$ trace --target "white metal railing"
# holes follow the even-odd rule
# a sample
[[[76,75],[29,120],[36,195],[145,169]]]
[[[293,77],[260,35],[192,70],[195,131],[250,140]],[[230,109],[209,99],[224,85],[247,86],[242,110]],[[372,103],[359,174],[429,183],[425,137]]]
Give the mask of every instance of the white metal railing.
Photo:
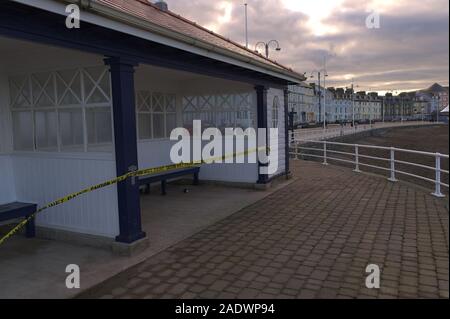
[[[361,172],[361,167],[367,167],[378,170],[384,171],[389,173],[389,181],[394,182],[398,182],[397,175],[404,175],[428,182],[433,183],[435,189],[432,195],[439,197],[445,197],[441,190],[441,187],[449,188],[448,184],[442,182],[442,174],[449,175],[449,171],[442,168],[442,160],[449,160],[449,155],[445,154],[420,151],[391,147],[387,147],[370,145],[352,144],[336,142],[312,140],[295,140],[291,143],[290,150],[290,154],[295,160],[302,156],[311,158],[322,159],[324,165],[328,165],[329,160],[354,165],[354,172]],[[397,159],[399,153],[413,154],[422,156],[435,158],[435,165],[431,166]],[[402,170],[399,170],[397,164],[401,164],[407,166],[415,167],[436,172],[433,179],[431,178]],[[385,157],[366,155],[361,154],[361,149],[382,150],[386,151],[389,155]],[[365,159],[384,162],[388,164],[387,167],[361,162]],[[339,147],[352,149],[352,151],[338,150]],[[320,147],[313,147],[319,143]]]
[[[350,125],[344,126],[331,127],[326,129],[321,128],[305,129],[298,129],[293,132],[294,133],[290,132],[290,137],[291,141],[296,140],[303,139],[314,140],[329,139],[338,137],[362,132],[380,128],[384,128],[399,127],[415,125],[424,125],[437,124],[436,122],[420,121],[410,121],[408,122],[378,122],[370,124],[362,124],[356,125],[352,128]]]

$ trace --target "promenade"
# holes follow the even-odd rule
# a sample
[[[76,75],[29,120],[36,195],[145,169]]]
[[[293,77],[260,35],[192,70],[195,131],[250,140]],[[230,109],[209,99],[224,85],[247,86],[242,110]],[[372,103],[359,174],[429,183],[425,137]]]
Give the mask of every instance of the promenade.
[[[448,267],[448,200],[435,198],[426,191],[408,184],[388,182],[385,178],[363,174],[355,174],[349,169],[330,165],[326,167],[314,162],[292,161],[294,182],[259,201],[186,239],[103,283],[80,296],[89,298],[449,298]],[[381,289],[368,289],[365,284],[367,264],[377,264],[381,270]]]

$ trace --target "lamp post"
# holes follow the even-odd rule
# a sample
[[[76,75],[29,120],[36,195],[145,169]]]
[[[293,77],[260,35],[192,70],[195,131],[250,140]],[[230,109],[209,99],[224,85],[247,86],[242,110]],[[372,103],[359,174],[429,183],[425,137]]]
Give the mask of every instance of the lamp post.
[[[401,101],[401,122],[403,125],[404,119],[404,112],[405,114],[404,105],[404,97],[401,93],[400,95]]]
[[[354,79],[352,79],[351,89],[352,91],[352,124],[354,129],[356,129],[355,124],[355,95],[354,88],[356,87],[360,87],[357,85],[355,87],[354,82]]]
[[[440,96],[436,96],[435,99],[437,100],[436,105],[436,122],[439,123],[439,119],[440,105],[439,107]]]
[[[387,96],[386,98],[387,93],[389,93],[393,94],[393,90],[389,90],[387,91],[386,92],[384,98],[383,100],[382,98],[383,106],[383,123],[385,123],[385,118],[386,108],[386,104]]]
[[[246,47],[247,49],[249,44],[248,37],[248,3],[246,3],[244,4],[245,8],[245,37],[246,43]]]
[[[314,79],[314,73],[317,73],[318,79],[319,100],[319,121],[321,120],[322,116],[321,117],[322,105],[321,101],[322,95],[321,80],[321,76],[323,73],[324,81],[324,87],[326,82],[326,77],[328,77],[327,71],[324,69],[320,69],[322,70],[316,70],[312,72],[310,77]],[[323,127],[325,131],[326,129],[326,104],[325,106],[326,98],[325,100],[326,92],[326,86],[325,89],[324,98],[323,117]]]
[[[354,84],[352,79],[352,86],[351,84],[352,94],[352,124],[354,129],[356,129],[355,126],[355,101]]]
[[[255,47],[255,51],[257,51],[258,46],[263,45],[265,50],[265,54],[266,58],[269,58],[269,52],[270,46],[273,44],[277,46],[273,48],[277,51],[281,51],[281,48],[278,41],[276,40],[270,40],[270,41],[266,43],[266,42],[261,41],[256,44]]]

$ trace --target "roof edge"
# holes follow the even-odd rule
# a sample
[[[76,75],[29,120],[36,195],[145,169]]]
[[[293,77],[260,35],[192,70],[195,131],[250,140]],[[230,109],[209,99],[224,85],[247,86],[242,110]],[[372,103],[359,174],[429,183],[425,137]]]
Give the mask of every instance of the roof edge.
[[[268,58],[262,54],[252,50],[245,46],[237,42],[218,33],[208,29],[205,27],[195,22],[184,17],[183,16],[172,11],[171,12],[170,8],[166,11],[164,13],[191,25],[215,36],[236,46],[243,50],[247,51],[247,52],[258,56],[258,57],[276,65],[285,70],[290,72],[297,73],[290,68],[280,63],[275,60]],[[153,3],[148,0],[136,0],[138,1],[159,10],[159,8]]]
[[[176,41],[210,52],[245,63],[249,64],[261,69],[259,72],[294,83],[299,83],[307,80],[303,75],[288,69],[282,66],[277,67],[268,65],[253,58],[245,56],[215,45],[203,40],[189,36],[180,32],[174,31],[160,26],[143,19],[116,9],[110,6],[105,5],[96,1],[89,1],[86,10],[94,14],[126,24]],[[79,0],[55,0],[61,3],[79,3]],[[267,60],[273,63],[273,61]]]

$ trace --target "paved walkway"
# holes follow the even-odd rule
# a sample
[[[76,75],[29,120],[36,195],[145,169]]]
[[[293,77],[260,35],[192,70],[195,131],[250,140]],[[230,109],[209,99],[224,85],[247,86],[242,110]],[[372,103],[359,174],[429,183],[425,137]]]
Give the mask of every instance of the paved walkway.
[[[436,199],[424,191],[401,183],[391,184],[384,179],[362,174],[355,174],[349,169],[332,166],[325,167],[313,162],[295,161],[292,165],[296,181],[277,192],[185,240],[98,286],[80,297],[127,298],[379,298],[449,298],[448,208],[446,200]],[[365,284],[365,269],[368,264],[378,264],[381,269],[381,289],[366,289]]]

